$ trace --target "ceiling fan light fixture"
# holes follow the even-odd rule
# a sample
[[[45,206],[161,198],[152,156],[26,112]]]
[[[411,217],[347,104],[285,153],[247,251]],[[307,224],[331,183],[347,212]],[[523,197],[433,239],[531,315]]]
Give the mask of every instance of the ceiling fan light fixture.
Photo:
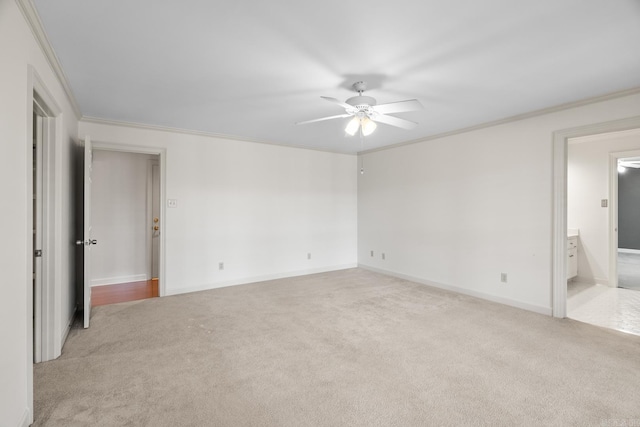
[[[363,95],[366,86],[366,82],[358,81],[351,86],[359,94],[349,98],[344,102],[332,97],[321,96],[321,98],[338,105],[344,109],[344,113],[336,115],[298,122],[296,124],[306,124],[347,117],[352,117],[345,129],[346,135],[354,136],[360,130],[360,136],[367,136],[373,133],[377,127],[377,123],[382,123],[391,126],[408,130],[414,129],[418,124],[414,122],[390,115],[391,114],[421,110],[425,107],[416,99],[412,99],[382,104],[377,104],[376,99],[372,97]]]
[[[367,117],[365,117],[362,121],[361,126],[362,124],[362,131],[364,136],[367,136],[371,134],[375,130],[377,126],[375,122],[371,120]]]
[[[349,122],[345,128],[345,132],[351,136],[355,135],[356,131],[357,132],[360,125],[360,120],[359,118],[354,116]]]

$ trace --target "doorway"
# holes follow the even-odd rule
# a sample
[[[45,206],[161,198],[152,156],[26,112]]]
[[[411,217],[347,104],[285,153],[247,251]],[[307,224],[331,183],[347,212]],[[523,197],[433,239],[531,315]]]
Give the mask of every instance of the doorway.
[[[567,151],[569,139],[578,137],[640,128],[640,116],[629,117],[629,118],[559,130],[553,133],[552,155],[553,159],[553,187],[552,192],[553,196],[552,235],[552,292],[551,299],[553,316],[559,318],[565,318],[567,314],[567,209]]]
[[[92,248],[91,261],[91,306],[96,306],[156,297],[161,294],[162,213],[161,209],[162,173],[160,154],[125,151],[117,147],[106,147],[94,142],[92,158],[92,196],[91,201],[92,223],[92,235],[99,243]]]
[[[619,288],[623,273],[625,246],[633,245],[635,240],[631,228],[637,221],[637,210],[628,210],[621,196],[623,187],[632,187],[633,181],[624,182],[624,173],[628,168],[619,168],[620,164],[626,162],[632,168],[632,159],[640,156],[640,129],[628,129],[572,138],[569,142],[567,152],[567,227],[574,230],[578,237],[578,275],[567,283],[567,317],[583,322],[640,335],[640,326],[634,320],[640,316],[640,296],[634,291]],[[640,278],[640,262],[627,271]],[[638,237],[640,237],[640,224],[635,224],[638,228]],[[637,202],[640,207],[640,187]],[[623,220],[626,212],[629,221]]]
[[[617,204],[616,204],[618,236],[617,253],[617,287],[640,291],[640,218],[638,214],[640,210],[640,157],[622,157],[616,159],[617,195]]]

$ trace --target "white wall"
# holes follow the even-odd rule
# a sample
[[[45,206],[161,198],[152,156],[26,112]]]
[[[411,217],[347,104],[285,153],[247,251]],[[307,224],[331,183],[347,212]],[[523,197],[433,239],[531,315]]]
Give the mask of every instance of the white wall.
[[[158,157],[153,155],[101,150],[93,150],[92,183],[92,237],[99,242],[92,249],[92,285],[102,285],[147,280],[150,270],[147,260],[148,245],[147,187],[149,160]]]
[[[61,174],[56,184],[60,201],[58,219],[62,237],[57,255],[62,267],[56,272],[56,304],[60,307],[61,317],[56,320],[58,333],[62,334],[74,307],[72,241],[72,227],[71,154],[73,142],[77,135],[77,120],[63,90],[42,53],[16,2],[9,0],[0,0],[0,51],[2,55],[0,66],[0,184],[3,198],[0,220],[0,262],[2,297],[0,301],[0,336],[3,340],[0,355],[0,425],[14,427],[30,421],[29,409],[32,403],[28,385],[32,366],[28,356],[31,327],[29,316],[31,277],[31,249],[28,219],[30,215],[31,150],[28,135],[30,118],[28,112],[32,97],[28,87],[28,64],[33,66],[63,113],[59,123],[61,127],[59,131],[60,145],[56,147],[56,166]]]
[[[572,139],[568,147],[568,197],[567,212],[568,228],[575,228],[580,230],[578,257],[578,280],[591,283],[609,284],[609,208],[601,207],[601,199],[611,200],[609,167],[610,153],[640,150],[640,133],[621,132],[592,137]]]
[[[163,226],[166,249],[164,286],[166,295],[260,280],[357,266],[357,162],[356,156],[215,138],[204,136],[90,122],[80,122],[79,135],[90,135],[94,142],[125,144],[144,147],[158,147],[166,149],[166,199],[176,199],[178,208],[167,208]],[[219,270],[218,262],[224,262],[224,270]],[[307,252],[312,254],[311,260],[307,260]]]
[[[552,237],[552,135],[554,131],[640,115],[640,95],[636,94],[486,128],[375,152],[364,154],[366,172],[358,178],[358,257],[360,265],[551,315]],[[508,284],[500,283],[501,273],[508,273]],[[381,252],[385,252],[386,260],[381,260]]]

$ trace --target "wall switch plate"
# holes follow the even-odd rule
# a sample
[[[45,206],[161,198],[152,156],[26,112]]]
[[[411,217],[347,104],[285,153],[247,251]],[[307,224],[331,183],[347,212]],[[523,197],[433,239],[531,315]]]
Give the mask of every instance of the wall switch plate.
[[[168,199],[167,202],[167,207],[170,208],[177,208],[177,199]]]
[[[311,258],[311,253],[308,253],[307,255],[307,259],[310,260]]]
[[[374,252],[372,249],[370,252],[370,256],[373,257],[374,257]]]
[[[224,270],[224,262],[219,262],[219,270]]]
[[[503,283],[507,283],[507,274],[505,273],[501,273],[501,282]]]
[[[381,256],[382,260],[385,260],[386,258],[385,253],[382,253]]]

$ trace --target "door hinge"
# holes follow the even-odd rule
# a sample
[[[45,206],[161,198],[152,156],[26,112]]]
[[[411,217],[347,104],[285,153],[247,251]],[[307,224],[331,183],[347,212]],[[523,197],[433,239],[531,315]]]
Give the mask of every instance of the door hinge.
[[[36,257],[42,257],[42,250],[35,250],[34,255]]]

